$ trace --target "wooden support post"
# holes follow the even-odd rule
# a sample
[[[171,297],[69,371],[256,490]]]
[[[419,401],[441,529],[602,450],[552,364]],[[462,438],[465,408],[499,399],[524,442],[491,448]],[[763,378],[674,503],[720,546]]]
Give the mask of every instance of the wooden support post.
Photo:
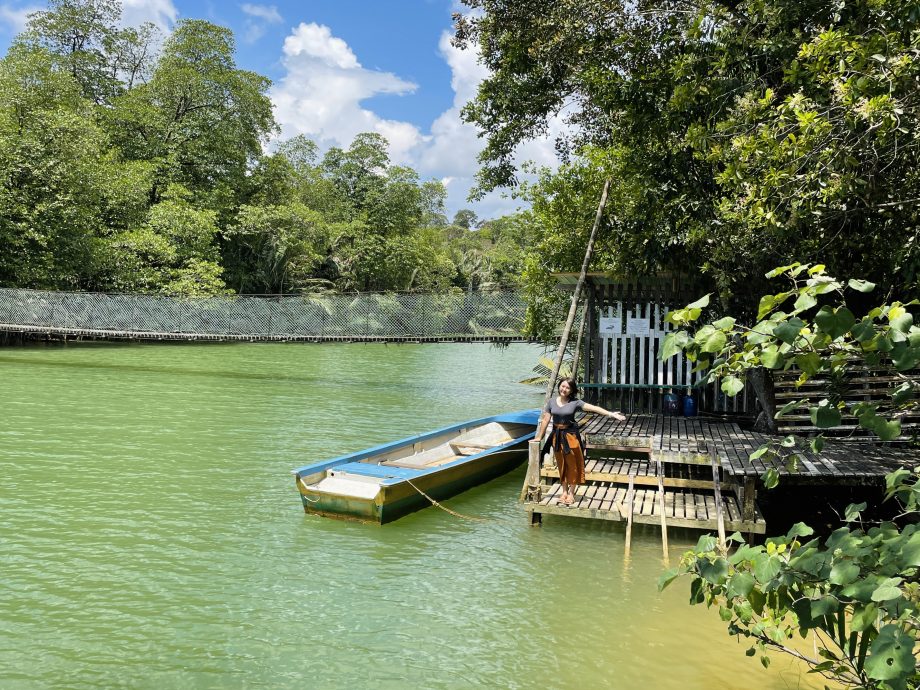
[[[723,511],[723,504],[719,476],[719,468],[714,454],[711,461],[713,477],[714,495],[716,510],[720,549],[724,552],[726,549],[726,540]]]
[[[742,498],[743,503],[742,510],[742,519],[746,522],[753,522],[755,518],[756,479],[752,477],[745,477]]]
[[[627,519],[625,543],[625,557],[628,558],[630,553],[631,543],[631,533],[633,521],[634,501],[634,474],[630,473],[629,480],[627,498]]]
[[[756,480],[752,477],[745,477],[742,498],[742,519],[746,522],[753,524],[756,518],[755,504],[756,492]],[[747,537],[749,543],[753,537],[753,532],[748,532]]]
[[[667,524],[665,509],[665,501],[663,479],[662,462],[656,460],[658,481],[658,501],[659,505],[662,534],[662,541],[663,555],[666,562],[669,558],[668,547]]]
[[[528,462],[526,479],[521,496],[521,500],[535,503],[539,503],[542,497],[541,492],[541,480],[540,476],[541,464],[541,445],[539,441],[535,440],[528,441]]]

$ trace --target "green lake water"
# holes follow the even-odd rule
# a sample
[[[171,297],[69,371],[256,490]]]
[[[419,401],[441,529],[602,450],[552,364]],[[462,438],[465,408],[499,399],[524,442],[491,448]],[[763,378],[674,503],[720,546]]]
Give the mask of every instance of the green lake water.
[[[0,688],[547,688],[774,689],[821,687],[799,666],[779,656],[767,671],[725,632],[716,612],[687,605],[688,586],[680,581],[660,595],[655,583],[663,568],[658,529],[638,528],[630,562],[623,562],[624,527],[548,516],[542,528],[530,528],[517,500],[524,468],[445,502],[452,510],[488,519],[469,522],[432,507],[382,527],[305,516],[289,470],[299,465],[474,417],[540,405],[541,392],[521,385],[541,351],[531,346],[445,345],[158,345],[74,344],[0,349]],[[672,559],[697,540],[697,533],[671,533]]]

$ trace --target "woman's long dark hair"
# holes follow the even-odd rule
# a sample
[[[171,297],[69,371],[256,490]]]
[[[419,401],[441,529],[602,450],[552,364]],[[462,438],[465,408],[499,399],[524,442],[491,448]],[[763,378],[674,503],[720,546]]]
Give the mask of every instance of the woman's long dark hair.
[[[573,377],[567,377],[560,379],[557,385],[557,391],[563,382],[567,382],[570,387],[570,393],[569,400],[576,400],[578,393],[578,385],[576,381]]]

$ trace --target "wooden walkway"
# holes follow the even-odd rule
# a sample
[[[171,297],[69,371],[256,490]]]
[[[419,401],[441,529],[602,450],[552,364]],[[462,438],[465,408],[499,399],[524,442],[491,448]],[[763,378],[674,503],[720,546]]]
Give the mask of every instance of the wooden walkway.
[[[757,478],[773,467],[789,483],[863,484],[883,482],[884,475],[900,467],[920,462],[920,454],[915,450],[829,439],[821,453],[815,453],[806,447],[794,450],[802,458],[794,471],[782,460],[762,457],[752,461],[748,458],[754,450],[776,437],[744,430],[732,422],[658,415],[634,415],[621,422],[602,417],[590,416],[582,420],[582,431],[590,448],[615,449],[641,448],[648,450],[651,460],[708,464],[714,455],[727,478]]]
[[[795,449],[800,458],[795,468],[783,458],[748,459],[752,452],[774,437],[746,431],[733,422],[657,415],[631,415],[623,423],[604,417],[586,416],[581,419],[582,431],[589,449],[585,485],[578,488],[574,506],[559,505],[558,471],[550,461],[539,469],[542,486],[538,499],[524,502],[533,522],[539,522],[544,514],[661,525],[666,546],[666,531],[669,526],[719,531],[722,540],[727,530],[763,534],[767,527],[755,501],[758,480],[769,469],[777,470],[785,484],[862,485],[884,485],[884,475],[899,467],[918,463],[920,456],[915,450],[829,440],[820,454],[807,449]]]

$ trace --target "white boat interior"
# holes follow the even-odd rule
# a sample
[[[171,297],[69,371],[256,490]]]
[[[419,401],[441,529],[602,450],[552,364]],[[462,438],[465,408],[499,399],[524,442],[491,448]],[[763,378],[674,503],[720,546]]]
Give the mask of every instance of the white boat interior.
[[[375,462],[382,465],[415,469],[423,469],[444,465],[464,457],[477,454],[489,449],[502,445],[528,433],[532,429],[527,425],[492,422],[482,426],[467,430],[461,429],[445,438],[437,436],[426,443],[416,444],[389,454],[384,458],[369,458],[364,462]],[[403,452],[411,449],[411,453]]]

